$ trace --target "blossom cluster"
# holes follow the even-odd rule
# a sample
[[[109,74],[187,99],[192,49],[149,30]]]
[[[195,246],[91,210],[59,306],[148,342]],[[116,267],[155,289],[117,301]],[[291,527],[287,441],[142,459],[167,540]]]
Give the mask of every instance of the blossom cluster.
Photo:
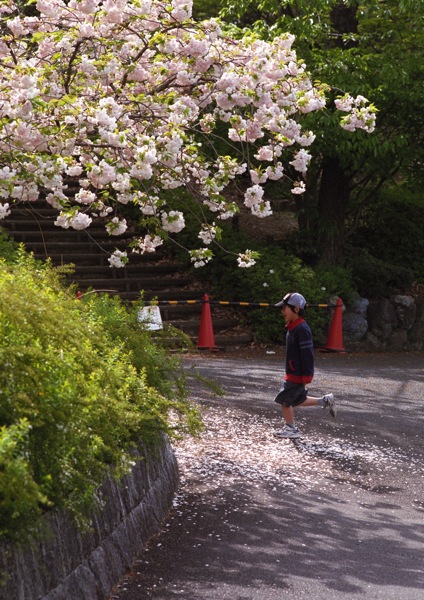
[[[243,172],[252,180],[243,200],[254,216],[265,217],[272,213],[269,201],[264,198],[264,184],[269,180],[288,179],[295,195],[305,192],[304,178],[312,155],[305,149],[314,142],[314,133],[302,129],[301,116],[322,109],[326,103],[324,89],[314,85],[293,47],[294,37],[286,33],[269,42],[249,37],[236,41],[225,36],[217,19],[197,23],[191,18],[192,0],[68,0],[36,0],[37,16],[22,17],[12,0],[1,7],[0,22],[5,33],[0,40],[0,164],[7,165],[0,169],[0,219],[8,215],[10,202],[31,202],[43,197],[58,210],[57,226],[84,229],[100,216],[107,220],[106,228],[110,235],[119,236],[128,229],[122,213],[124,205],[133,204],[139,211],[144,234],[132,244],[136,252],[152,252],[167,237],[177,234],[186,226],[180,195],[169,193],[178,188],[191,189],[216,220],[229,219],[239,208],[224,198],[223,189]],[[341,127],[373,131],[376,110],[363,98],[346,96],[338,104],[345,113]],[[223,124],[236,155],[211,157],[212,136],[219,123]],[[199,237],[207,246],[213,243],[220,229],[214,223],[201,223]],[[199,249],[191,256],[196,267],[212,259],[212,249]],[[249,250],[237,257],[243,268],[255,263]],[[114,253],[110,264],[122,266],[128,256]],[[70,193],[69,181],[77,182],[78,191]]]
[[[368,100],[362,96],[357,96],[356,98],[352,98],[348,93],[346,95],[335,100],[336,107],[340,110],[349,113],[341,119],[341,127],[348,131],[354,131],[357,129],[362,129],[369,133],[373,132],[375,128],[376,118],[376,111],[374,106],[368,104]]]

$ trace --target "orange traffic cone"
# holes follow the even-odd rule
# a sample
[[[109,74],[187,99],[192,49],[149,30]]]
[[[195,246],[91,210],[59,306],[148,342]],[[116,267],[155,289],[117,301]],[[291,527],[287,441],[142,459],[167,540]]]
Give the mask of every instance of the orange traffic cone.
[[[207,294],[204,294],[203,299],[201,318],[198,340],[198,349],[217,349],[215,342],[210,308],[209,297]]]
[[[333,318],[330,327],[329,334],[327,340],[326,345],[320,348],[318,348],[322,351],[327,352],[347,352],[343,346],[342,331],[342,308],[343,304],[341,299],[338,297],[334,311]]]

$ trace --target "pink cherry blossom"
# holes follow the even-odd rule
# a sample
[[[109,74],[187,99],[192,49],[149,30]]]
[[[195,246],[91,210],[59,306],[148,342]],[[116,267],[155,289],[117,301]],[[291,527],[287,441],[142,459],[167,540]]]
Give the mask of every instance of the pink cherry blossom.
[[[8,202],[4,204],[0,204],[0,220],[1,220],[8,216],[11,213]]]
[[[125,267],[126,264],[128,259],[127,258],[127,253],[128,252],[124,251],[115,250],[113,254],[108,258],[108,262],[110,263],[110,267],[117,268],[121,268]]]
[[[0,7],[10,36],[7,43],[0,39],[0,164],[9,166],[0,170],[0,197],[3,201],[2,215],[7,217],[10,202],[30,202],[42,196],[60,212],[55,222],[59,227],[85,229],[96,217],[114,215],[107,229],[115,236],[125,231],[122,206],[133,203],[139,207],[141,217],[154,228],[138,243],[139,251],[151,252],[162,242],[155,228],[161,225],[163,232],[177,234],[186,225],[180,194],[163,194],[164,190],[190,189],[206,214],[220,220],[231,218],[239,208],[224,197],[226,186],[248,169],[252,184],[245,193],[245,205],[259,218],[272,213],[268,200],[263,200],[263,186],[268,180],[285,179],[290,163],[303,178],[312,155],[303,149],[313,144],[314,133],[303,129],[302,115],[325,107],[324,87],[313,85],[305,65],[296,57],[293,35],[284,34],[269,42],[248,37],[237,40],[224,36],[216,20],[197,23],[192,18],[192,0],[102,0],[36,0],[37,15],[23,18],[12,1]],[[350,131],[360,128],[371,133],[375,126],[375,108],[363,97],[345,96],[335,102],[344,113],[340,126]],[[215,137],[220,120],[225,125],[234,156],[214,156]],[[190,255],[195,267],[205,264],[214,257],[211,247]],[[65,196],[69,176],[81,187],[73,199]],[[200,230],[199,238],[213,247],[212,227]],[[247,252],[238,257],[242,268],[254,264],[255,257]],[[123,266],[128,257],[114,252],[110,265]],[[304,193],[304,181],[293,183],[292,194]]]
[[[106,225],[106,229],[110,235],[117,236],[121,235],[123,233],[127,230],[127,223],[126,219],[119,220],[119,217],[115,217]]]
[[[140,238],[135,241],[133,248],[133,252],[141,254],[155,252],[156,248],[163,244],[163,240],[158,236],[152,236],[148,233],[144,238]]]

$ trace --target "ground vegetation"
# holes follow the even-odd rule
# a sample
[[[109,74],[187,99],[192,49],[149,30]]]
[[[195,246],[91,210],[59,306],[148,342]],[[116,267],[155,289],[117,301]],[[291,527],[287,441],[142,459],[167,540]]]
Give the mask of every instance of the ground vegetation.
[[[96,492],[106,474],[119,477],[129,470],[142,445],[155,445],[164,433],[172,437],[184,431],[193,433],[201,427],[197,412],[188,402],[185,381],[178,358],[170,353],[137,319],[137,307],[125,307],[118,299],[89,293],[79,301],[73,291],[66,288],[57,270],[28,256],[22,248],[13,251],[10,240],[2,240],[0,247],[0,354],[3,367],[0,376],[0,539],[20,539],[32,531],[40,515],[51,510],[65,510],[82,527],[97,504]]]

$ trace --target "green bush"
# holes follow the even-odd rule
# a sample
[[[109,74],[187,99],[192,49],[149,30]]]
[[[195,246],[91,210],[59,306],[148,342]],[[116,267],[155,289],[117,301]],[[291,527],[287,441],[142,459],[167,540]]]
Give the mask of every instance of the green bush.
[[[142,299],[130,309],[127,305],[123,304],[118,297],[111,297],[107,295],[88,294],[82,298],[85,310],[95,322],[102,324],[104,334],[109,340],[111,345],[115,344],[118,339],[131,354],[132,363],[138,372],[145,374],[147,383],[165,397],[172,400],[174,407],[179,407],[178,401],[182,401],[181,408],[183,412],[187,410],[185,378],[180,368],[180,357],[167,351],[171,339],[177,347],[190,346],[191,342],[187,336],[167,323],[163,323],[163,330],[155,332],[153,337],[151,332],[140,324],[138,317],[138,312],[143,305]]]
[[[385,293],[390,286],[384,284],[384,278],[390,284],[391,279],[397,289],[405,288],[401,283],[401,276],[396,274],[396,267],[400,267],[399,273],[408,272],[407,284],[410,278],[424,280],[424,196],[422,192],[411,191],[400,185],[381,194],[372,205],[367,208],[362,217],[355,239],[356,252],[366,250],[371,257],[368,261],[375,261],[374,267],[382,268],[383,273],[377,275],[382,284],[382,289],[378,288],[378,294]],[[360,258],[351,257],[355,268],[359,267],[359,279],[363,280],[367,277],[360,268]],[[363,265],[366,270],[368,265]]]
[[[3,367],[0,374],[0,537],[19,537],[42,511],[52,507],[68,510],[81,524],[92,507],[96,490],[106,474],[112,472],[118,477],[130,467],[132,450],[144,443],[154,444],[162,432],[177,434],[181,429],[193,432],[200,427],[197,412],[185,401],[183,380],[176,358],[167,357],[166,352],[155,347],[148,331],[143,331],[137,323],[135,312],[107,298],[91,296],[85,301],[79,301],[65,291],[56,271],[29,258],[20,250],[13,265],[0,258],[0,357]]]
[[[340,296],[347,302],[354,293],[349,270],[338,268],[325,271],[316,271],[303,264],[301,260],[289,254],[279,247],[263,247],[257,246],[253,249],[260,251],[261,256],[255,265],[248,269],[238,268],[232,255],[222,253],[202,271],[202,275],[212,284],[211,292],[216,299],[223,300],[267,303],[272,305],[279,301],[288,292],[298,291],[304,295],[309,305],[327,303],[332,296]],[[253,328],[255,340],[264,343],[281,343],[285,337],[284,321],[279,309],[269,306],[257,308],[240,308],[244,313],[245,319]],[[319,343],[331,317],[331,313],[320,308],[311,306],[307,310],[307,319],[312,329],[315,342]],[[237,240],[237,247],[240,247],[240,240]]]
[[[31,469],[28,458],[29,438],[31,427],[27,419],[22,419],[15,424],[0,428],[0,535],[11,535],[11,531],[17,523],[21,526],[31,523],[32,519],[41,513],[41,507],[49,505],[48,498],[42,492],[31,473]]]
[[[388,263],[374,256],[366,249],[355,249],[350,252],[348,260],[354,282],[360,295],[369,298],[375,298],[382,297],[395,293],[403,292],[409,289],[414,279],[414,274],[412,270],[395,264]]]
[[[15,259],[17,255],[18,250],[18,246],[5,230],[0,226],[0,257],[3,257],[8,263],[12,263]]]

